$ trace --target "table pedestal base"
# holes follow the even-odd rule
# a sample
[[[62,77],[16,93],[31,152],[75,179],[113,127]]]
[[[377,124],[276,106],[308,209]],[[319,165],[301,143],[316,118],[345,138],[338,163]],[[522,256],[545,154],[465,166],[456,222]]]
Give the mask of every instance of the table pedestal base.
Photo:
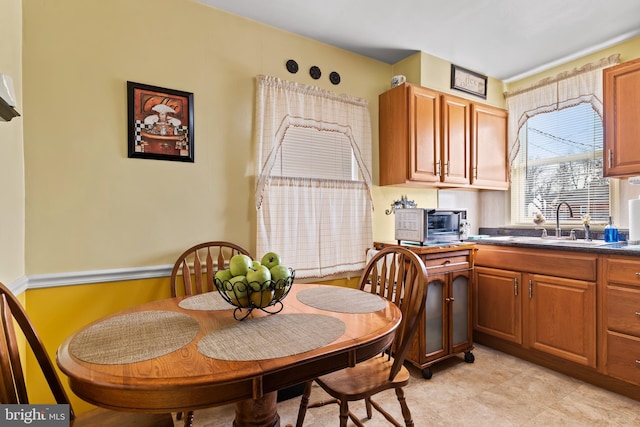
[[[233,427],[280,427],[280,418],[277,412],[277,392],[272,392],[263,395],[261,399],[248,399],[237,403],[236,408],[235,419],[233,423]]]

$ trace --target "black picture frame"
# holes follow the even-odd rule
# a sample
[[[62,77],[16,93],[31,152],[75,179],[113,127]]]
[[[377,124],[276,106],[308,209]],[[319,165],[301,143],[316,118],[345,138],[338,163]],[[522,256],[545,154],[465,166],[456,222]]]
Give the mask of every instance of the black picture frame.
[[[487,95],[487,76],[482,75],[464,68],[451,64],[451,89],[457,90],[474,95],[483,99],[486,99]]]
[[[187,162],[194,162],[194,116],[193,93],[127,81],[128,123],[128,157]]]

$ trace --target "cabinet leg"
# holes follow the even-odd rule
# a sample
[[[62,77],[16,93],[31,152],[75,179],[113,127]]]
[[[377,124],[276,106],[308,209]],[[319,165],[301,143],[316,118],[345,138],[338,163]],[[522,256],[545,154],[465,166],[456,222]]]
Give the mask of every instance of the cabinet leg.
[[[427,367],[422,369],[422,375],[424,379],[431,379],[433,374],[432,371],[433,370],[429,367]]]
[[[475,358],[472,352],[470,351],[468,351],[464,353],[464,361],[468,363],[473,363],[475,360]]]

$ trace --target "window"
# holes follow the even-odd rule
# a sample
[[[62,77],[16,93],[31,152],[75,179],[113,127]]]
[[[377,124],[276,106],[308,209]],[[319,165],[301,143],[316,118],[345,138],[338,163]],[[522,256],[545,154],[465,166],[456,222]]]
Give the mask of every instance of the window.
[[[256,157],[256,207],[257,211],[256,248],[257,255],[272,251],[279,253],[287,265],[295,269],[297,278],[319,278],[360,272],[365,266],[365,253],[372,243],[371,161],[371,126],[367,100],[345,95],[341,95],[314,87],[259,75],[256,97],[257,148]]]
[[[315,128],[292,126],[287,131],[278,154],[271,174],[274,176],[318,179],[329,179],[349,181],[358,180],[358,170],[349,139],[343,133],[320,130]]]
[[[556,216],[556,208],[559,202],[566,201],[572,208],[575,219],[567,221],[580,222],[581,215],[589,214],[593,223],[605,223],[610,215],[609,202],[609,180],[602,177],[603,128],[601,119],[590,103],[582,103],[569,108],[538,114],[528,119],[520,131],[521,148],[512,166],[512,214],[513,222],[530,224],[532,216],[537,213],[542,213],[548,221],[554,221]]]

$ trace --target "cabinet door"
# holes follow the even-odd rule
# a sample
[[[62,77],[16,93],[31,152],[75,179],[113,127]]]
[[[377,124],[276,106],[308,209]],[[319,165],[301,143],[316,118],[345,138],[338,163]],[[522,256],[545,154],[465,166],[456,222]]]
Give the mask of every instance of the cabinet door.
[[[450,353],[458,353],[469,349],[472,342],[472,329],[470,309],[471,295],[470,276],[468,271],[450,273],[451,279],[451,283],[449,288],[450,294],[448,301],[448,313],[451,337],[450,344]]]
[[[591,282],[531,274],[528,278],[528,291],[525,318],[528,323],[528,336],[525,340],[525,346],[529,347],[584,365],[596,368],[596,284]]]
[[[448,325],[445,308],[446,303],[445,298],[449,298],[446,283],[447,275],[438,275],[431,278],[428,284],[428,290],[424,322],[424,353],[426,356],[425,362],[443,357],[449,354],[448,349]]]
[[[439,93],[428,89],[409,85],[409,157],[410,161],[409,172],[409,180],[415,181],[436,183],[440,181],[441,164],[440,159],[440,114]]]
[[[603,175],[612,177],[631,176],[640,174],[640,151],[637,147],[637,142],[640,137],[640,96],[640,60],[626,62],[617,66],[607,68],[603,70],[604,132],[604,162]]]
[[[474,330],[522,345],[522,305],[521,301],[522,289],[522,275],[518,272],[476,266],[474,270],[474,278],[473,285],[474,289],[473,298],[474,307],[473,326]]]
[[[454,184],[469,184],[470,146],[470,102],[460,98],[442,95],[442,157],[443,167],[441,175],[441,181],[445,183]]]
[[[471,133],[471,183],[474,187],[490,189],[508,189],[507,128],[507,114],[505,110],[477,104],[472,104],[471,109],[472,118]]]

